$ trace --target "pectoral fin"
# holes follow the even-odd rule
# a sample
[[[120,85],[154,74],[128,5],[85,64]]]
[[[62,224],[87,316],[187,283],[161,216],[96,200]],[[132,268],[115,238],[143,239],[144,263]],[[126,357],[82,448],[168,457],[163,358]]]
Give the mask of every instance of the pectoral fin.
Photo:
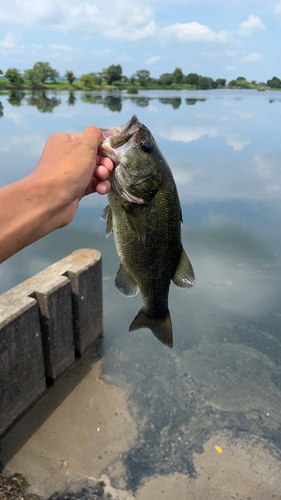
[[[179,263],[175,273],[172,279],[175,284],[176,285],[183,288],[187,288],[192,287],[195,283],[195,275],[190,261],[183,248],[182,247]]]
[[[110,235],[113,231],[112,212],[111,208],[108,204],[103,210],[101,214],[101,219],[105,221],[106,221],[106,237],[110,236]]]
[[[141,217],[136,210],[133,205],[129,205],[126,210],[127,220],[130,227],[135,233],[139,241],[141,241],[139,240],[145,241],[146,237],[146,231],[145,226]]]
[[[121,264],[117,273],[117,275],[115,281],[115,285],[119,292],[125,296],[128,297],[136,296],[139,291],[139,287],[133,279],[125,269],[123,265]]]

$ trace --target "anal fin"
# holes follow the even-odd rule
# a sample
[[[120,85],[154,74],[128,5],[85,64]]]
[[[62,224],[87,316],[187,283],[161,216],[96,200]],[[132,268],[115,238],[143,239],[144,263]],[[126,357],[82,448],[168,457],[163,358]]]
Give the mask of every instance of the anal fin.
[[[115,285],[119,292],[123,295],[127,297],[131,297],[135,296],[139,292],[139,288],[135,281],[125,269],[123,265],[121,264],[118,270],[115,281]]]
[[[185,251],[182,246],[182,248],[181,253],[179,261],[178,266],[172,279],[175,284],[179,287],[183,288],[187,288],[192,287],[195,283],[195,274],[191,263]]]

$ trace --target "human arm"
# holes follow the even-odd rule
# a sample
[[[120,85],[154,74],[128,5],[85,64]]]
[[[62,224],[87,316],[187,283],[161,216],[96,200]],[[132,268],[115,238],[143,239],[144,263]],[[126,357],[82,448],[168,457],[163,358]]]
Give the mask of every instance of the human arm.
[[[100,129],[93,127],[87,127],[82,135],[78,134],[55,134],[48,139],[36,169],[25,178],[15,183],[0,189],[0,263],[28,245],[36,241],[51,232],[70,223],[75,215],[79,202],[84,195],[96,192],[100,194],[106,194],[110,188],[108,177],[113,165],[110,159],[97,156],[98,145],[103,141],[104,137]]]

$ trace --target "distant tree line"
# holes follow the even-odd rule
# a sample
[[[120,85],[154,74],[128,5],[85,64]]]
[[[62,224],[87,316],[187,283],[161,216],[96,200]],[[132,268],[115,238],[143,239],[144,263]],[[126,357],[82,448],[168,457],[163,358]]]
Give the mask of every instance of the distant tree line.
[[[84,74],[77,78],[72,70],[67,70],[64,75],[71,86],[78,79],[85,87],[92,88],[103,84],[112,85],[128,84],[134,86],[139,86],[143,88],[154,87],[171,87],[187,85],[197,89],[210,89],[223,88],[227,86],[230,88],[251,88],[260,87],[281,88],[281,80],[275,76],[266,82],[262,82],[258,83],[254,80],[250,82],[246,80],[243,76],[239,76],[236,80],[232,80],[227,83],[227,79],[221,78],[214,80],[210,77],[198,75],[197,73],[191,73],[184,75],[182,69],[178,67],[171,73],[164,73],[157,78],[151,77],[150,71],[143,69],[137,71],[129,78],[123,74],[121,64],[116,65],[111,65],[100,72],[92,72]],[[43,84],[48,80],[55,82],[60,76],[58,71],[52,68],[48,62],[38,62],[34,64],[33,68],[25,70],[23,74],[15,68],[9,68],[4,75],[13,85],[19,85],[24,83],[24,80],[30,81],[32,86]],[[4,73],[0,69],[0,74]]]

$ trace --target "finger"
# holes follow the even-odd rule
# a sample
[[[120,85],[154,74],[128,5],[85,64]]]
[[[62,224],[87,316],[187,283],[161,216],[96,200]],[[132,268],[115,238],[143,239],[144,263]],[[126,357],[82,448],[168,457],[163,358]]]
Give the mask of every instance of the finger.
[[[114,164],[110,158],[102,156],[98,154],[96,158],[96,164],[99,165],[104,165],[107,169],[109,172],[113,170]]]
[[[111,187],[110,181],[106,180],[97,184],[96,188],[96,192],[102,195],[107,194],[109,191]]]
[[[100,165],[96,168],[95,175],[99,180],[104,181],[104,180],[109,179],[108,178],[110,174],[108,170],[105,166],[101,165]]]
[[[102,142],[103,138],[103,134],[100,129],[93,126],[88,126],[84,131],[80,138],[80,140],[85,146],[91,148],[89,149],[93,149],[93,147],[97,150],[98,145]]]

